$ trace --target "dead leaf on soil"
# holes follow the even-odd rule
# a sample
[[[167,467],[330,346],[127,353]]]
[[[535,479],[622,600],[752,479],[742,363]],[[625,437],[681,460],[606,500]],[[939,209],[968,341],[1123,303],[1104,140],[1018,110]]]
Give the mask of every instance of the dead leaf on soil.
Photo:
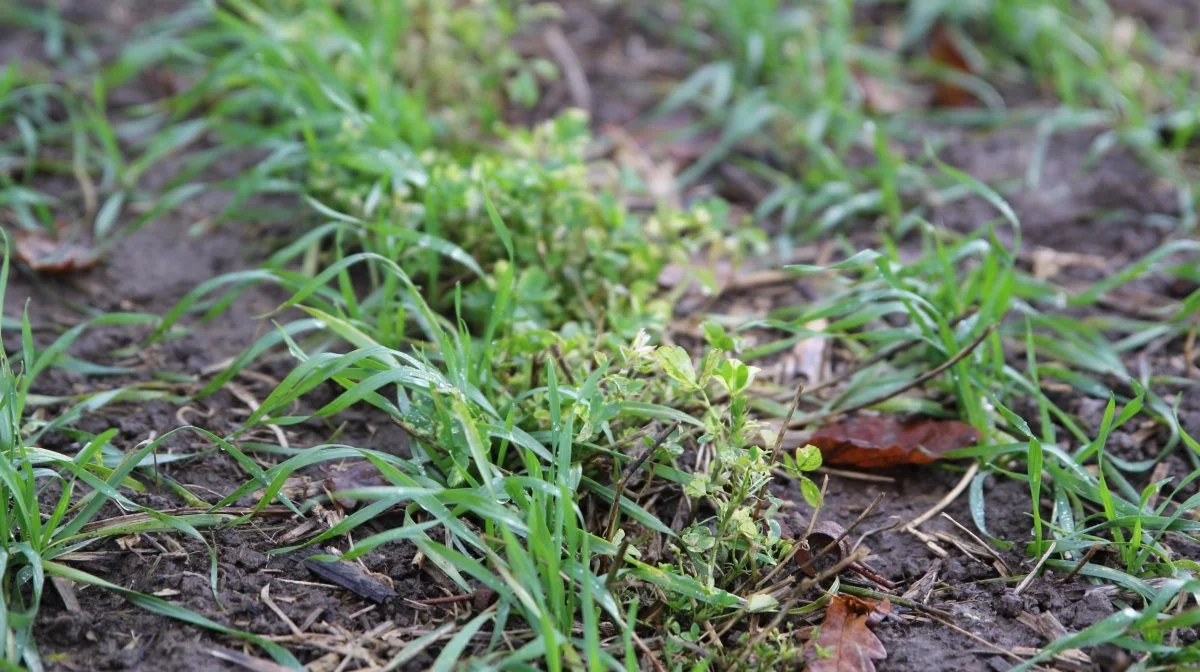
[[[821,379],[825,361],[825,353],[830,340],[817,336],[810,336],[797,342],[784,357],[780,368],[779,383],[784,384],[794,380],[799,376],[803,376],[807,385],[813,385]],[[805,329],[814,332],[823,332],[828,325],[827,319],[822,318],[803,325]]]
[[[1031,255],[1034,276],[1038,279],[1045,280],[1055,278],[1062,270],[1072,267],[1082,267],[1094,270],[1103,271],[1108,269],[1109,261],[1097,255],[1065,252],[1045,247],[1039,247],[1034,249]]]
[[[905,422],[894,416],[873,417],[867,416],[854,418],[822,428],[814,433],[809,442],[820,449],[825,464],[871,468],[886,468],[898,466],[926,464],[937,460],[948,451],[974,446],[982,437],[974,427],[958,421],[922,419]]]
[[[970,74],[972,70],[968,62],[955,43],[954,38],[945,24],[939,22],[930,33],[929,42],[929,56],[933,61],[953,70]],[[972,104],[975,98],[970,92],[944,79],[939,79],[935,86],[933,100],[934,107],[964,107]]]
[[[99,255],[92,250],[78,243],[62,240],[44,231],[17,230],[12,235],[14,255],[16,259],[36,272],[42,273],[59,274],[83,271],[93,267],[99,262]]]
[[[882,643],[867,625],[877,624],[891,609],[890,601],[885,598],[882,602],[845,595],[835,595],[827,607],[824,620],[815,639],[810,639],[805,649],[809,672],[875,672],[874,661],[886,659],[887,652]]]
[[[852,73],[862,93],[864,106],[868,112],[884,115],[897,113],[927,107],[927,98],[919,91],[894,81],[890,81],[856,69]]]

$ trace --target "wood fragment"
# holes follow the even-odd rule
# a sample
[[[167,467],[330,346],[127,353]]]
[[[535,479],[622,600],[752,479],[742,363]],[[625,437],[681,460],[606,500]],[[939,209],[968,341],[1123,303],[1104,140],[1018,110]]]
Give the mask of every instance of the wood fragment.
[[[1027,576],[1018,584],[1014,590],[1014,595],[1020,595],[1028,586],[1038,574],[1053,552],[1055,545],[1051,543],[1044,554],[1040,558],[1035,566]]]
[[[998,553],[987,543],[953,518],[944,512],[940,515],[947,520],[960,530],[966,534],[988,553],[998,564],[1001,569],[1001,574],[1006,577],[1012,575],[1012,570]]]
[[[941,559],[935,559],[926,572],[921,578],[910,586],[901,596],[905,599],[924,604],[927,603],[930,594],[939,576],[942,563]]]
[[[368,575],[356,566],[342,560],[328,562],[314,559],[310,556],[302,561],[303,566],[311,573],[354,593],[365,599],[378,603],[383,603],[397,596],[395,591],[378,580]]]
[[[270,597],[270,581],[263,586],[260,594],[260,598],[274,614],[282,620],[295,635],[300,636],[304,634],[298,627],[280,608]]]
[[[71,613],[82,613],[83,610],[79,602],[74,589],[74,583],[68,579],[58,576],[50,576],[51,582],[54,586],[59,594],[67,611]]]
[[[908,526],[903,530],[916,537],[932,552],[940,558],[944,559],[948,557],[949,553],[945,549],[938,545],[933,537],[912,526]]]

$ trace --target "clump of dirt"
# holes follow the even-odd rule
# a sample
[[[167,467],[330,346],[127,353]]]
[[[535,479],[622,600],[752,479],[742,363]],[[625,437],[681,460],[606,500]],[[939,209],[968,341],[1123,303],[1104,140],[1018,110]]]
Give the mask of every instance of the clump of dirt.
[[[958,131],[950,132],[941,158],[986,183],[1016,182],[1020,187],[1004,195],[1020,221],[1022,238],[1028,246],[1049,248],[1060,252],[1098,256],[1116,268],[1154,249],[1170,233],[1149,215],[1177,216],[1179,203],[1174,187],[1158,177],[1132,152],[1119,147],[1110,150],[1094,163],[1088,158],[1098,131],[1073,131],[1056,134],[1047,146],[1036,178],[1031,180],[1031,165],[1037,165],[1036,147],[1038,140],[1035,129],[1017,128],[975,134]],[[976,232],[983,223],[999,218],[995,208],[982,199],[970,198],[937,208],[935,221],[960,232]],[[1005,225],[998,227],[1000,235],[1011,241],[1013,232]]]

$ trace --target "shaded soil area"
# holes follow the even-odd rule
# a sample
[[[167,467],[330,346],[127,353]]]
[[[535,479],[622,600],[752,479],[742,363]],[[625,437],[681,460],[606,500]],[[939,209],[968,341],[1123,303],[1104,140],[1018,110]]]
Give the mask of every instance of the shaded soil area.
[[[132,535],[90,547],[72,563],[120,585],[178,602],[220,623],[278,640],[316,671],[381,665],[404,644],[472,610],[470,602],[427,605],[418,601],[453,596],[459,591],[408,544],[390,544],[365,556],[359,566],[370,578],[393,589],[398,596],[380,604],[332,584],[303,565],[297,555],[270,555],[298,524],[290,518],[266,515],[235,528],[204,532],[204,542],[181,535]],[[925,577],[929,588],[913,599],[952,615],[958,630],[913,609],[900,608],[876,630],[889,653],[880,670],[1007,670],[1012,652],[1048,643],[1035,618],[1047,613],[1075,632],[1111,614],[1126,594],[1059,571],[1048,571],[1017,593],[1016,582],[1034,567],[1023,546],[1032,540],[1029,491],[1021,482],[990,480],[983,485],[988,531],[1014,547],[999,552],[1007,571],[946,517],[935,517],[920,529],[936,541],[929,543],[902,529],[881,530],[863,542],[873,550],[869,563],[902,592]],[[1177,234],[1156,223],[1155,214],[1178,216],[1179,199],[1137,157],[1116,149],[1089,166],[1087,157],[1097,131],[1076,131],[1053,138],[1039,181],[1007,195],[1022,221],[1027,248],[1079,255],[1053,279],[1095,280],[1131,262]],[[220,212],[230,195],[213,190],[124,240],[98,268],[58,280],[15,271],[4,306],[6,315],[18,315],[27,303],[39,340],[80,319],[80,308],[162,314],[199,283],[222,273],[253,267],[268,251],[254,243],[266,236],[254,223],[233,222],[192,235],[193,225]],[[140,609],[107,591],[76,587],[69,599],[50,588],[38,618],[38,647],[51,670],[239,670],[212,650],[241,648],[238,642]],[[568,5],[563,34],[584,60],[597,129],[636,121],[663,92],[656,79],[686,74],[687,59],[640,32],[629,20]],[[184,374],[204,381],[214,365],[238,354],[270,325],[259,318],[285,298],[269,287],[253,287],[213,321],[192,326],[187,336],[149,347],[120,362],[138,373],[104,378],[50,370],[38,383],[36,394],[72,395],[146,379],[148,372]],[[245,394],[224,390],[181,408],[163,401],[101,408],[77,423],[85,431],[120,430],[114,443],[123,450],[189,422],[226,435],[249,413],[248,399],[262,399],[289,369],[289,360],[277,358],[235,382]],[[962,464],[875,474],[876,481],[832,476],[822,517],[848,524],[880,493],[883,502],[862,529],[880,528],[892,519],[908,521],[935,505],[960,480]],[[945,159],[985,181],[1025,180],[1037,137],[1031,128],[971,133],[948,129]],[[196,435],[180,434],[162,446],[165,455],[199,453],[197,457],[164,464],[161,472],[210,502],[248,478],[236,461]],[[405,455],[408,441],[402,431],[367,411],[351,411],[326,424],[313,422],[287,430],[291,446],[312,446],[328,440]],[[1186,430],[1200,437],[1200,394],[1195,390],[1196,364],[1185,361],[1183,338],[1163,343],[1149,364],[1154,371],[1194,381],[1160,391],[1182,401],[1179,417]],[[120,36],[149,14],[166,15],[177,2],[113,3],[106,13],[81,0],[65,15],[101,33],[106,26]],[[145,330],[104,328],[89,330],[70,352],[89,361],[113,363],[112,351],[137,344]],[[997,214],[983,201],[966,200],[939,207],[931,220],[955,232],[973,231]],[[1164,429],[1116,440],[1126,460],[1154,459],[1169,439]],[[0,62],[41,56],[42,40],[30,32],[0,34]],[[774,492],[795,504],[788,514],[791,530],[804,529],[810,514],[794,484],[780,480]],[[1060,403],[1094,429],[1097,401],[1064,391]],[[142,477],[152,491],[137,501],[162,510],[184,505],[146,473]],[[1147,14],[1147,23],[1163,22],[1164,39],[1180,39],[1172,3],[1163,0],[1164,14]],[[534,118],[573,102],[565,83],[551,88]],[[975,532],[965,493],[946,508],[946,516]],[[1175,298],[1192,290],[1158,277],[1138,287]],[[1167,475],[1182,476],[1195,468],[1177,447],[1164,461]],[[309,469],[307,486],[316,491],[347,465]],[[1120,653],[1092,650],[1095,669],[1122,669]],[[213,170],[212,180],[233,176],[255,157],[239,157]],[[80,446],[67,434],[51,434],[42,445],[70,453]],[[397,521],[382,517],[361,532],[386,529]],[[211,583],[209,547],[216,556],[215,596]],[[324,512],[333,521],[347,513],[330,504]],[[798,287],[763,306],[796,299]],[[417,657],[408,667],[422,670],[432,661]],[[715,177],[702,188],[726,191]],[[177,392],[195,391],[197,384],[183,382]],[[6,332],[6,348],[20,345]],[[670,157],[671,148],[648,148]],[[680,162],[695,153],[679,150]],[[112,506],[104,516],[123,515]]]

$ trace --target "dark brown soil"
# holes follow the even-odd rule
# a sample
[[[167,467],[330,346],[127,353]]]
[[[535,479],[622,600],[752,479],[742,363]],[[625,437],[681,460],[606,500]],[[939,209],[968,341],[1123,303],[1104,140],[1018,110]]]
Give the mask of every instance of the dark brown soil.
[[[365,557],[361,564],[400,595],[380,606],[315,577],[293,556],[270,556],[294,521],[265,517],[247,526],[204,533],[218,557],[217,598],[209,587],[209,555],[193,538],[139,535],[96,545],[79,567],[120,585],[173,600],[222,623],[263,636],[275,636],[314,670],[334,670],[349,656],[348,670],[381,663],[400,646],[439,623],[469,611],[469,605],[430,608],[411,601],[457,593],[437,571],[425,571],[411,544],[388,545]],[[889,653],[880,670],[1007,670],[1006,650],[1045,645],[1045,637],[1017,619],[1023,613],[1049,613],[1075,632],[1113,612],[1114,590],[1047,571],[1018,595],[987,558],[973,557],[944,542],[947,552],[927,604],[949,613],[975,640],[914,610],[900,608],[877,631]],[[222,273],[250,267],[267,252],[252,243],[263,236],[252,222],[233,222],[190,236],[193,225],[219,212],[229,196],[214,190],[123,241],[97,269],[53,281],[16,271],[9,285],[4,314],[17,315],[28,299],[31,321],[40,328],[76,323],[77,307],[162,313],[197,284]],[[1146,215],[1178,215],[1175,195],[1132,155],[1114,150],[1089,169],[1084,161],[1096,132],[1078,131],[1054,139],[1039,184],[1010,194],[1027,246],[1099,256],[1112,270],[1153,249],[1170,235]],[[76,588],[80,612],[69,612],[56,592],[49,590],[37,624],[38,647],[52,670],[234,670],[209,652],[215,647],[240,648],[237,641],[146,612],[103,590]],[[661,94],[654,79],[686,71],[686,59],[641,33],[629,19],[600,15],[567,2],[566,38],[586,61],[597,125],[631,123]],[[187,337],[141,350],[134,365],[144,372],[163,371],[201,376],[207,367],[237,354],[269,326],[254,318],[276,307],[282,298],[270,288],[253,288],[214,321],[195,327]],[[832,477],[822,517],[848,525],[879,492],[886,496],[861,529],[879,528],[893,518],[910,520],[935,504],[960,478],[959,464],[887,473],[888,483]],[[1031,129],[1010,129],[980,135],[951,130],[944,158],[983,180],[1024,179],[1035,137]],[[1029,490],[1017,482],[991,479],[985,486],[988,531],[1014,545],[1001,556],[1018,578],[1033,568],[1022,547],[1032,539]],[[164,402],[104,407],[78,423],[87,432],[118,427],[117,445],[123,449],[181,425],[177,407]],[[911,533],[892,529],[869,536],[870,565],[903,589],[929,572],[937,556]],[[167,14],[183,2],[79,2],[66,2],[66,15],[109,44],[148,16]],[[218,452],[166,465],[162,471],[207,498],[245,482],[245,474],[229,456]],[[337,419],[342,443],[405,454],[404,434],[367,412],[354,412]],[[246,413],[245,403],[226,391],[194,403],[187,419],[219,434],[233,431]],[[1200,12],[1166,1],[1114,3],[1142,15],[1166,40],[1181,39],[1176,14],[1194,23]],[[112,350],[139,342],[145,331],[111,328],[88,331],[71,353],[93,361],[110,362]],[[971,231],[997,215],[986,202],[969,200],[938,208],[933,221],[955,231]],[[74,394],[124,382],[125,378],[100,379],[50,371],[38,382],[37,393]],[[24,30],[0,32],[0,62],[43,58],[41,38]],[[1165,344],[1154,370],[1187,377],[1182,341]],[[293,446],[317,445],[333,434],[335,427],[311,423],[288,433]],[[1184,394],[1180,417],[1187,431],[1200,437],[1200,396],[1193,388]],[[797,503],[791,526],[801,528],[809,513],[793,483],[778,482],[775,493]],[[1152,458],[1166,437],[1160,434],[1130,447],[1125,459]],[[534,116],[571,103],[569,90],[553,87]],[[182,435],[163,447],[167,453],[207,450],[207,443]],[[945,510],[951,518],[975,530],[965,494]],[[923,532],[966,536],[940,516],[922,526]],[[162,509],[181,506],[168,492],[151,492],[142,502]],[[1093,422],[1093,400],[1077,398],[1064,406]],[[214,170],[213,179],[232,175],[252,157],[240,157]],[[1167,459],[1172,474],[1188,473],[1193,467],[1178,451]],[[270,390],[265,381],[239,380],[258,399]],[[70,437],[50,435],[46,447],[69,449]],[[384,637],[365,641],[361,636],[390,621]],[[286,362],[262,367],[266,376],[286,374]],[[318,482],[335,467],[310,470]],[[420,670],[431,661],[418,658],[411,667]]]

